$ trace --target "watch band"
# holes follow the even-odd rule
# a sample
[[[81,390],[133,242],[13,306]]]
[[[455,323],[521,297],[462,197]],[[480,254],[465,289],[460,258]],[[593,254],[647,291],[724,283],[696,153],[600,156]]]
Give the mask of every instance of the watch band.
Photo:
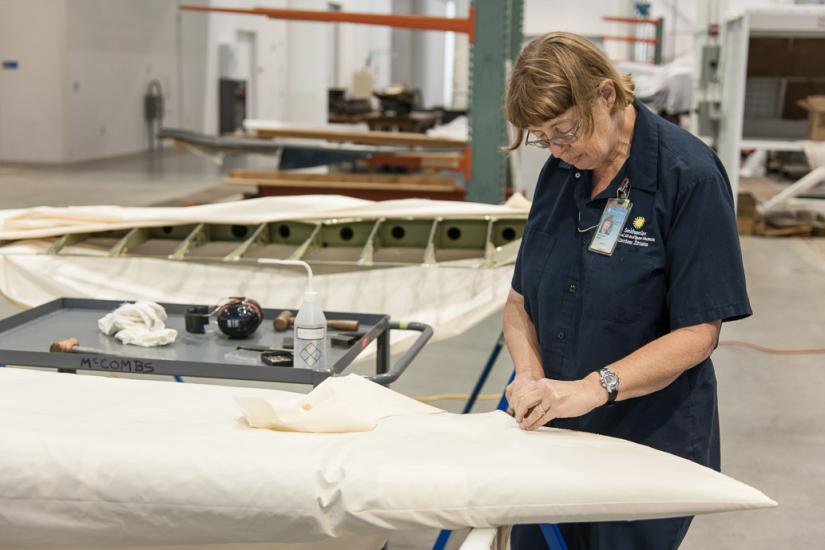
[[[607,405],[613,404],[616,399],[618,393],[619,381],[618,375],[608,367],[604,367],[598,371],[599,379],[601,386],[608,392],[608,398],[606,404]]]

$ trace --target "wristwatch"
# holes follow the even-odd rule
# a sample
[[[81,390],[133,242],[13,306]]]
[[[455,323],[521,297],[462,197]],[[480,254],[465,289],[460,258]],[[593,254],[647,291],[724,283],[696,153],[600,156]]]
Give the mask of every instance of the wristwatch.
[[[609,405],[613,403],[617,397],[619,384],[619,377],[614,371],[607,367],[604,367],[598,371],[599,379],[601,386],[608,392],[608,398],[606,404]]]

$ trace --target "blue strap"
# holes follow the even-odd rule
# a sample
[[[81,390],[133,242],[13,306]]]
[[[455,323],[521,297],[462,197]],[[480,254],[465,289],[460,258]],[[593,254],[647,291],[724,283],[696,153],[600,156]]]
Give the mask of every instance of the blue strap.
[[[433,547],[433,550],[444,550],[452,532],[451,530],[442,530],[439,535]]]
[[[506,412],[509,407],[508,401],[506,397],[506,392],[503,392],[500,400],[497,406],[497,410],[504,411]],[[508,380],[507,385],[513,382],[515,375],[515,371],[513,371]]]
[[[177,382],[181,383],[185,382],[184,381],[182,377],[178,375],[174,375],[174,378]]]
[[[550,550],[569,550],[564,540],[559,528],[556,524],[541,524],[540,528]]]

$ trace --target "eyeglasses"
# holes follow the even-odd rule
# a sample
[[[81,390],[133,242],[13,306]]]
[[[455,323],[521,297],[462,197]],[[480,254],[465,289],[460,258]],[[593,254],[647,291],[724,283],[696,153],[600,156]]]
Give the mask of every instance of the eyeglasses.
[[[552,138],[548,139],[542,139],[534,138],[531,142],[531,135],[528,130],[525,140],[525,145],[533,146],[539,148],[545,149],[550,147],[551,145],[564,146],[573,144],[577,139],[577,135],[581,125],[580,122],[576,122],[572,129],[566,132],[556,132]]]

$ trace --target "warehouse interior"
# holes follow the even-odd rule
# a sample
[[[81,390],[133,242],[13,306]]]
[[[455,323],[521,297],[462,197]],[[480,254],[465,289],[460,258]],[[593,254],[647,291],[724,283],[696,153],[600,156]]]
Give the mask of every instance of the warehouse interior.
[[[819,496],[825,489],[825,438],[817,420],[825,417],[817,376],[825,349],[825,305],[821,292],[825,260],[825,2],[776,0],[582,0],[574,3],[528,0],[0,0],[0,375],[15,371],[116,379],[126,393],[134,379],[179,386],[196,385],[306,394],[332,374],[374,375],[395,392],[454,414],[494,413],[515,369],[502,336],[503,313],[522,235],[549,150],[522,147],[507,155],[502,150],[515,136],[502,107],[510,71],[524,45],[549,32],[566,31],[586,37],[635,82],[636,98],[657,115],[697,136],[717,154],[730,180],[752,317],[723,325],[712,356],[717,381],[722,473],[761,492],[779,506],[699,507],[689,513],[603,511],[604,518],[635,519],[697,514],[680,549],[817,548],[825,543]],[[195,474],[174,486],[175,459],[202,466],[183,449],[141,450],[141,458],[166,474],[129,489],[148,500],[165,483],[181,497],[157,518],[139,506],[118,506],[118,475],[87,474],[121,452],[119,441],[72,443],[72,421],[57,439],[12,425],[14,415],[48,425],[47,404],[12,399],[18,390],[8,385],[0,404],[0,495],[0,548],[390,548],[505,548],[503,527],[529,521],[498,521],[471,509],[464,524],[447,512],[376,516],[346,508],[347,492],[327,498],[323,479],[313,512],[272,512],[271,522],[295,523],[277,539],[265,516],[196,514]],[[300,369],[297,346],[288,367],[268,366],[273,375],[234,375],[206,357],[212,349],[191,334],[189,307],[207,305],[221,311],[243,306],[260,312],[250,346],[207,329],[206,336],[227,345],[226,364],[263,368],[271,338],[282,338],[272,312],[324,309],[332,341],[323,355],[331,370]],[[98,317],[124,302],[185,304],[167,314],[187,328],[159,354],[74,325],[73,310]],[[439,459],[435,442],[434,458],[384,475],[376,453],[376,485],[432,483],[431,502],[457,502],[456,493],[493,491]],[[89,508],[30,504],[37,513],[15,513],[16,502],[46,502],[54,486],[90,492]],[[70,364],[75,358],[158,358],[155,374]],[[272,463],[272,471],[255,473],[263,487],[275,487],[281,456],[255,457],[237,471]],[[154,407],[147,401],[146,410],[112,409],[127,433]],[[85,458],[76,479],[57,454],[62,445]],[[327,320],[361,319],[361,331],[337,334]],[[655,489],[678,484],[653,467],[645,485]],[[73,353],[53,353],[50,342],[77,336]],[[317,297],[308,298],[306,276],[296,260],[312,266]],[[241,499],[228,480],[216,479],[223,499]],[[488,440],[489,454],[506,457],[507,440]],[[480,470],[485,448],[462,459]],[[237,525],[225,538],[213,537],[224,521]],[[232,428],[240,431],[241,409],[233,403]],[[63,332],[31,332],[54,321]],[[21,396],[38,380],[19,382]],[[514,456],[507,470],[520,470],[520,456]],[[55,468],[39,481],[33,471]],[[25,348],[37,338],[44,349]]]

